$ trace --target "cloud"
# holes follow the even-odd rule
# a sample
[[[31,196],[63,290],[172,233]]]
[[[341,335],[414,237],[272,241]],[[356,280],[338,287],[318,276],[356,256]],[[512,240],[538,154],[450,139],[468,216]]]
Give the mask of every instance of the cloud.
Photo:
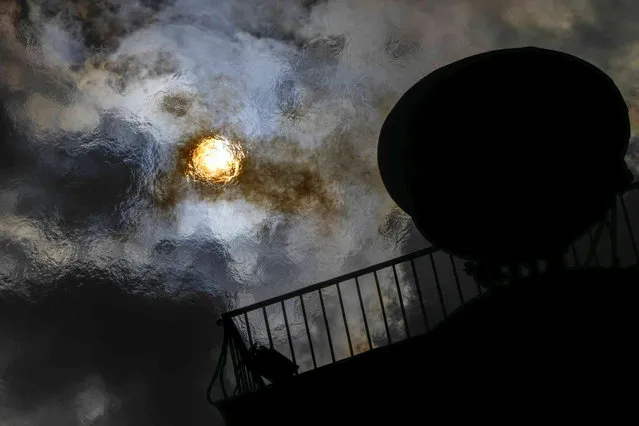
[[[87,132],[95,129],[99,123],[99,116],[96,110],[87,105],[80,105],[76,104],[68,105],[61,105],[49,99],[41,94],[37,93],[30,96],[25,106],[25,114],[29,116],[29,121],[35,126],[38,132],[44,133],[54,131],[74,133]]]
[[[205,391],[213,363],[214,350],[219,341],[221,330],[214,323],[223,308],[222,300],[202,293],[184,293],[172,300],[157,298],[144,294],[132,295],[122,290],[113,273],[96,270],[89,274],[71,268],[66,275],[48,284],[47,293],[34,300],[6,295],[0,301],[0,342],[4,348],[0,360],[0,407],[0,420],[3,424],[34,425],[103,425],[112,424],[163,425],[186,424],[193,425],[220,424],[214,409],[205,404]],[[140,287],[156,285],[151,278]],[[143,282],[146,277],[136,277]]]
[[[25,2],[0,0],[0,132],[0,290],[6,297],[28,298],[24,309],[36,317],[11,312],[26,323],[3,331],[6,345],[29,357],[21,363],[14,356],[10,376],[1,376],[0,404],[15,424],[41,424],[48,418],[63,424],[160,424],[169,404],[184,413],[201,413],[199,387],[211,360],[207,358],[209,335],[197,328],[186,341],[179,336],[198,327],[190,323],[167,338],[184,352],[173,353],[157,334],[142,342],[163,356],[153,357],[124,337],[114,337],[113,346],[126,354],[120,358],[103,343],[131,327],[142,335],[156,327],[136,311],[149,308],[151,313],[185,309],[171,319],[189,317],[180,295],[187,293],[221,297],[229,292],[228,304],[259,299],[369,265],[426,244],[388,197],[377,173],[376,142],[384,118],[405,90],[437,66],[489,49],[533,44],[574,53],[602,67],[614,77],[631,107],[634,133],[639,128],[636,83],[637,8],[632,0],[617,2],[613,9],[606,0],[527,1],[515,0],[450,1],[386,0],[248,0],[96,1],[84,0]],[[215,197],[179,179],[179,148],[202,129],[234,135],[248,152],[250,171],[235,188]],[[76,360],[79,367],[67,378],[62,367],[51,370],[50,385],[23,406],[17,402],[45,371],[44,362]],[[77,298],[45,307],[49,291],[59,295],[72,276],[84,283]],[[124,314],[109,310],[104,323],[98,323],[90,310],[102,306],[87,289],[109,298],[111,306],[131,303]],[[176,383],[165,383],[156,361],[169,368],[190,363],[190,357],[202,357]],[[48,337],[60,332],[63,344],[54,349]],[[637,171],[634,141],[627,159]],[[55,317],[69,308],[79,320]],[[159,314],[157,328],[172,326]],[[146,401],[154,401],[153,410],[142,410]],[[104,281],[112,293],[100,293]]]
[[[552,0],[543,0],[539,1],[525,0],[524,1],[512,2],[505,7],[501,12],[500,17],[513,26],[527,30],[529,29],[542,30],[557,33],[563,33],[572,31],[575,25],[581,23],[592,24],[596,22],[596,16],[590,0],[570,0],[566,1]]]

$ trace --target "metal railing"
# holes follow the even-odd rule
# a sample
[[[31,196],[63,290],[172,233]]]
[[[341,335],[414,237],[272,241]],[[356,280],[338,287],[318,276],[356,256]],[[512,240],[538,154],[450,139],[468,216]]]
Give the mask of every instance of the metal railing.
[[[246,357],[247,347],[257,342],[263,343],[283,354],[300,366],[300,374],[356,355],[383,346],[427,332],[461,305],[485,291],[462,267],[462,261],[435,248],[431,247],[244,307],[223,314],[221,322],[225,328],[225,338],[215,378],[219,379],[224,397],[228,396],[224,386],[224,379],[235,383],[234,395],[250,392],[267,385],[262,379],[251,374],[242,360]],[[565,261],[568,266],[590,264],[602,266],[639,265],[639,251],[633,227],[639,230],[639,224],[633,224],[624,198],[630,193],[639,197],[636,183],[631,190],[618,198],[618,202],[604,222],[596,224],[579,240],[572,245],[566,254]],[[534,270],[521,267],[516,273],[524,276],[545,270],[548,265],[541,261]],[[224,371],[228,353],[234,372],[226,377]]]

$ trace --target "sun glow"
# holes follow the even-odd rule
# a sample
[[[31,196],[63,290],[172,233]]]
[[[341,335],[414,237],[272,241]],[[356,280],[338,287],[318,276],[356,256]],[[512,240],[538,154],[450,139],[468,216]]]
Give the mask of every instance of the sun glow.
[[[204,182],[226,184],[235,180],[239,175],[241,171],[244,154],[239,144],[233,142],[222,136],[215,136],[203,138],[193,151],[186,171],[189,178]]]

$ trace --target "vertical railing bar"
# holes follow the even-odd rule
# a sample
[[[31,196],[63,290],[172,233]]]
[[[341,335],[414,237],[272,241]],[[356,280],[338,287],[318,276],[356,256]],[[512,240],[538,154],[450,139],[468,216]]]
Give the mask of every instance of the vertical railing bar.
[[[316,359],[314,352],[314,350],[308,322],[307,317],[305,306],[303,298],[303,295],[299,295],[300,299],[303,316],[304,321],[310,350],[314,369],[315,368],[317,368]]]
[[[243,379],[243,383],[244,392],[248,392],[251,390],[250,387],[250,378],[248,372],[248,368],[245,364],[245,360],[241,360],[241,355],[239,349],[238,350],[238,358],[241,362],[240,367]]]
[[[284,300],[281,300],[281,305],[284,317],[285,325],[287,333],[288,340],[291,353],[291,358],[293,363],[296,364],[296,359],[293,345],[292,340],[290,329],[287,316],[286,311]]]
[[[347,320],[344,307],[341,291],[340,285],[339,281],[336,285],[337,288],[339,301],[342,315],[344,323],[349,349],[351,356],[353,356],[353,349],[350,334]]]
[[[247,368],[245,364],[245,360],[242,356],[239,347],[236,347],[236,354],[238,361],[238,367],[242,380],[242,386],[240,390],[241,393],[246,393],[250,391],[249,378],[247,372]]]
[[[436,285],[436,287],[442,308],[442,311],[444,315],[444,317],[447,317],[447,311],[440,282],[436,266],[433,255],[431,254],[429,255],[434,276]]]
[[[236,389],[234,393],[236,393],[239,388],[239,393],[245,393],[245,384],[244,373],[242,367],[239,363],[240,363],[239,354],[237,350],[236,346],[232,340],[230,343],[231,354],[232,360],[234,366],[234,370],[236,378]]]
[[[323,317],[325,324],[331,357],[333,363],[335,362],[335,358],[332,340],[331,334],[327,317],[324,302],[322,293],[322,289],[318,289],[318,290]]]
[[[243,361],[242,366],[246,380],[246,386],[247,392],[254,390],[253,381],[252,375],[248,368],[248,366]]]
[[[248,318],[247,312],[245,312],[243,316],[244,316],[244,320],[246,327],[247,331],[247,335],[249,343],[249,347],[253,345],[252,335],[251,333],[250,324]]]
[[[239,390],[240,395],[241,394],[246,393],[246,390],[244,372],[241,363],[240,355],[238,349],[234,344],[233,347],[235,352],[235,356],[238,364],[238,376],[239,376],[237,389],[235,390]]]
[[[229,345],[228,349],[230,353],[231,357],[231,362],[233,367],[235,382],[235,388],[233,392],[233,395],[235,395],[238,387],[241,387],[241,381],[239,376],[240,376],[236,359],[233,341],[232,340],[229,343]]]
[[[232,374],[228,371],[228,367],[229,359],[228,356],[224,361],[225,365],[223,371],[222,369],[221,375],[226,375],[223,377],[221,377],[221,388],[222,388],[225,399],[229,398],[228,397],[228,393],[226,390],[226,386],[224,383],[224,379],[228,379],[231,375]],[[230,343],[227,347],[227,352],[231,352]],[[235,378],[235,381],[237,381],[237,378]],[[230,362],[231,362],[232,365],[232,359]]]
[[[247,389],[249,392],[255,390],[255,387],[252,374],[248,367],[244,363],[243,365],[244,370],[247,378]]]
[[[246,378],[247,391],[251,391],[254,388],[253,385],[252,375],[245,363],[245,360],[242,360],[241,368],[243,369],[243,374]],[[246,328],[247,332],[247,336],[249,344],[249,348],[253,343],[252,336],[250,328],[250,324],[248,318],[247,312],[243,313],[243,318]],[[241,356],[238,351],[238,356],[242,357]]]
[[[416,289],[419,299],[420,306],[427,332],[430,328],[430,327],[425,307],[422,293],[414,261],[412,258],[410,261],[414,279]]]
[[[395,265],[392,265],[393,275],[394,273],[394,278],[398,294],[399,302],[400,306],[405,327],[406,335],[408,337],[410,337],[409,325],[408,323],[402,296],[401,289],[400,287]]]
[[[453,271],[455,281],[457,290],[460,300],[460,304],[464,304],[465,300],[464,299],[458,274],[456,269],[456,265],[453,256],[449,253],[449,257]]]
[[[620,195],[620,202],[622,209],[624,220],[626,223],[626,227],[630,236],[632,246],[635,257],[635,261],[639,263],[639,251],[635,237],[635,235],[633,232],[632,226],[630,218],[624,198]]]
[[[392,343],[386,314],[384,304],[383,298],[378,277],[377,272],[378,271],[373,271],[373,273],[375,281],[379,299],[383,318],[385,330],[387,336],[388,344]]]
[[[250,391],[249,377],[248,374],[247,367],[245,363],[246,360],[242,358],[242,355],[240,349],[236,344],[232,344],[233,349],[234,348],[238,365],[238,369],[240,373],[241,381],[242,385],[240,388],[240,392],[245,393]],[[237,327],[239,320],[239,316],[235,317],[236,321],[236,330],[238,330],[237,338],[242,340],[242,337]],[[240,340],[240,341],[243,346],[243,342]]]
[[[266,310],[266,307],[262,307],[263,314],[266,326],[267,334],[270,348],[273,349],[273,341],[268,318]]]
[[[362,298],[361,293],[360,285],[358,277],[354,277],[360,306],[362,312],[365,329],[366,334],[368,343],[369,345],[369,349],[372,349],[372,342],[369,329],[368,323],[364,306]]]

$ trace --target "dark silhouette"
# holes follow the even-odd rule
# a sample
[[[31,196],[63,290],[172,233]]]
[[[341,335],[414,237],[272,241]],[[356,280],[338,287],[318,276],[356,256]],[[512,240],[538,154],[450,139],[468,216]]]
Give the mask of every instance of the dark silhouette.
[[[595,221],[602,218],[616,193],[632,180],[623,159],[631,136],[628,111],[622,96],[610,78],[596,67],[574,56],[554,51],[530,47],[493,51],[473,56],[438,69],[413,86],[399,101],[384,123],[379,140],[378,155],[381,176],[390,194],[400,207],[411,215],[421,233],[433,244],[464,258],[498,260],[502,263],[553,256],[560,253]]]
[[[581,59],[559,52],[529,47],[494,51],[472,56],[436,70],[412,87],[399,101],[384,124],[379,141],[379,166],[383,181],[396,203],[412,217],[418,229],[432,244],[469,261],[466,271],[491,290],[466,304],[429,333],[302,374],[284,386],[274,386],[217,404],[230,424],[250,424],[259,421],[281,424],[378,423],[408,424],[469,419],[478,421],[502,419],[514,424],[541,416],[546,422],[565,416],[595,420],[599,415],[609,423],[616,414],[622,416],[631,409],[623,383],[634,384],[638,354],[633,340],[638,327],[635,305],[639,295],[639,272],[636,265],[629,268],[567,268],[561,260],[569,245],[597,222],[604,222],[618,195],[632,185],[632,176],[624,162],[630,134],[628,110],[618,89],[605,73]],[[540,259],[550,263],[543,273],[535,267]],[[515,273],[522,265],[529,268],[529,278]]]
[[[248,359],[245,361],[250,369],[274,384],[285,382],[298,373],[299,367],[283,355],[271,348],[257,344],[253,344],[249,350]]]

